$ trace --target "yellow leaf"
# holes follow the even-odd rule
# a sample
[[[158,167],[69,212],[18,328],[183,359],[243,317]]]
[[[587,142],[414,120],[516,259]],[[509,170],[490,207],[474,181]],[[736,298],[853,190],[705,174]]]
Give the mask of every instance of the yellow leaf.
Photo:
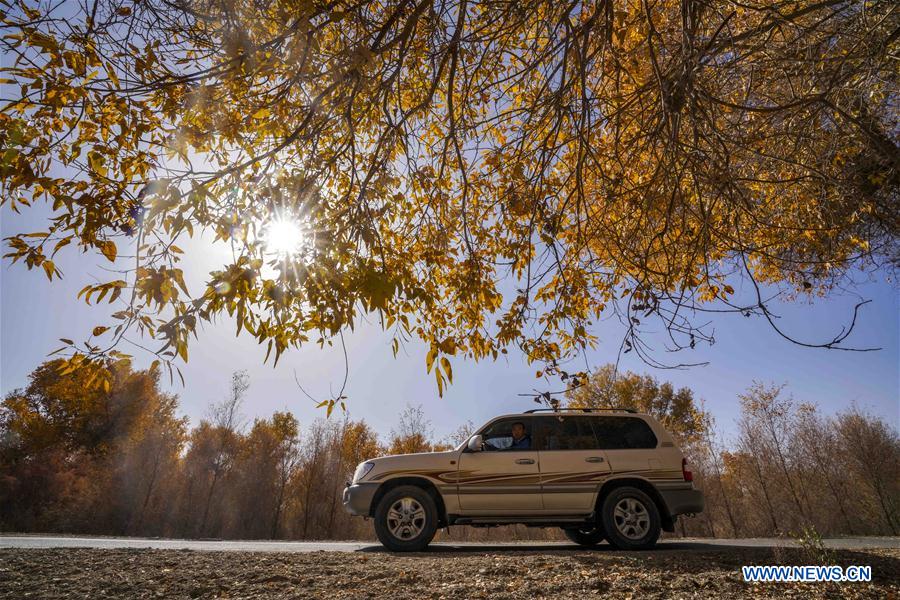
[[[42,266],[48,278],[48,279],[52,280],[52,277],[55,271],[55,267],[53,262],[49,260],[45,260],[42,264]]]
[[[115,262],[117,255],[117,248],[114,242],[108,240],[100,242],[99,246],[102,253],[110,262]]]
[[[93,151],[88,154],[88,161],[91,169],[96,173],[102,177],[106,177],[108,171],[104,164],[103,156],[99,153]]]
[[[446,357],[441,357],[440,361],[442,369],[446,373],[448,381],[452,384],[453,378],[451,365],[449,361]]]
[[[92,335],[96,337],[101,335],[108,330],[108,327],[102,326],[95,326],[92,331]]]
[[[443,377],[441,373],[440,369],[435,369],[435,377],[439,393],[439,397],[443,397]]]
[[[272,112],[267,108],[261,108],[252,115],[254,119],[263,119],[269,116]]]
[[[113,84],[115,88],[120,88],[120,82],[118,78],[117,74],[113,65],[107,62],[106,68],[106,72],[110,80]]]

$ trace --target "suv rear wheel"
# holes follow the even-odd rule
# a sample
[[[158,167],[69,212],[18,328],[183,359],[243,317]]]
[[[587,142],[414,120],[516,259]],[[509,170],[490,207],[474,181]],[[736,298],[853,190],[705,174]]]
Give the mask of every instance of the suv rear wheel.
[[[607,539],[614,547],[623,550],[635,550],[648,549],[654,546],[659,537],[661,529],[661,521],[659,512],[655,503],[645,492],[633,487],[624,486],[615,489],[605,498],[601,511],[601,516]]]
[[[573,542],[582,546],[589,547],[595,546],[605,539],[603,530],[597,525],[592,527],[578,528],[563,528],[563,531],[567,538]]]
[[[435,502],[429,493],[420,487],[408,485],[389,490],[377,505],[374,517],[374,526],[378,538],[383,545],[390,550],[399,552],[406,551],[420,551],[425,549],[436,533],[438,517]]]

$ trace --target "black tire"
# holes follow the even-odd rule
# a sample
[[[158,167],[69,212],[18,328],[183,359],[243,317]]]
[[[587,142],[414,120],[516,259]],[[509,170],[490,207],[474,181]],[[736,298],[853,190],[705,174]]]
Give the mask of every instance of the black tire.
[[[568,539],[577,544],[586,547],[593,547],[600,543],[605,539],[605,535],[601,527],[596,526],[585,528],[562,528],[564,533]]]
[[[645,492],[633,487],[625,486],[614,489],[604,500],[601,510],[601,516],[606,538],[613,547],[622,550],[642,550],[652,548],[656,543],[661,533],[661,520],[659,511],[655,503]],[[622,512],[616,512],[619,506],[623,508]]]
[[[397,552],[412,552],[424,550],[432,540],[437,530],[438,522],[438,512],[434,499],[427,491],[419,487],[411,485],[404,485],[395,488],[387,492],[377,505],[374,517],[374,525],[376,534],[379,540],[387,549]],[[391,523],[395,523],[393,528],[402,534],[403,528],[400,521],[390,518],[391,508],[396,504],[408,498],[412,504],[421,508],[424,512],[421,522],[417,519],[406,528],[407,532],[413,532],[421,526],[421,531],[408,538],[403,538],[393,533]]]

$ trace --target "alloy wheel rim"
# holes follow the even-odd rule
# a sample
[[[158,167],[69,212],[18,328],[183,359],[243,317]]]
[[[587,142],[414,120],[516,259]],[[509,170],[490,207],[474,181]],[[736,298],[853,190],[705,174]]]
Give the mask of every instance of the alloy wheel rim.
[[[415,538],[425,529],[426,513],[424,507],[413,497],[403,497],[394,502],[389,509],[387,515],[387,525],[390,532],[396,539],[407,541]]]
[[[628,497],[619,501],[616,505],[614,511],[614,520],[617,530],[625,537],[632,540],[639,540],[646,536],[650,527],[650,523],[649,514],[646,507],[639,499]]]

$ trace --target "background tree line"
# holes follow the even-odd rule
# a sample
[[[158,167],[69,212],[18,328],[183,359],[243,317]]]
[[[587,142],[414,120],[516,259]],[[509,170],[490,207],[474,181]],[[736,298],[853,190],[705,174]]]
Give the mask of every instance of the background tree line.
[[[50,361],[35,369],[26,388],[7,394],[0,410],[0,530],[187,537],[324,539],[371,538],[371,526],[344,513],[339,496],[357,463],[382,454],[447,449],[465,439],[475,426],[469,421],[445,439],[437,441],[421,408],[411,406],[398,416],[397,426],[384,441],[364,421],[345,418],[319,419],[303,427],[290,412],[276,412],[266,419],[245,420],[240,408],[250,386],[245,373],[233,374],[229,394],[194,427],[177,414],[177,397],[159,391],[159,370],[134,371],[121,362],[102,375],[94,364],[66,371],[63,361]],[[741,415],[733,440],[718,435],[712,419],[686,387],[678,390],[647,375],[619,373],[607,365],[567,396],[570,406],[629,406],[657,415],[676,436],[692,461],[695,480],[707,495],[707,510],[697,518],[681,520],[679,534],[706,536],[759,536],[798,532],[811,527],[823,535],[896,535],[900,526],[900,439],[894,426],[855,407],[833,415],[823,415],[814,405],[796,402],[779,387],[754,384],[741,398]],[[488,530],[454,529],[452,538],[467,539],[558,536],[556,531],[512,527]]]

